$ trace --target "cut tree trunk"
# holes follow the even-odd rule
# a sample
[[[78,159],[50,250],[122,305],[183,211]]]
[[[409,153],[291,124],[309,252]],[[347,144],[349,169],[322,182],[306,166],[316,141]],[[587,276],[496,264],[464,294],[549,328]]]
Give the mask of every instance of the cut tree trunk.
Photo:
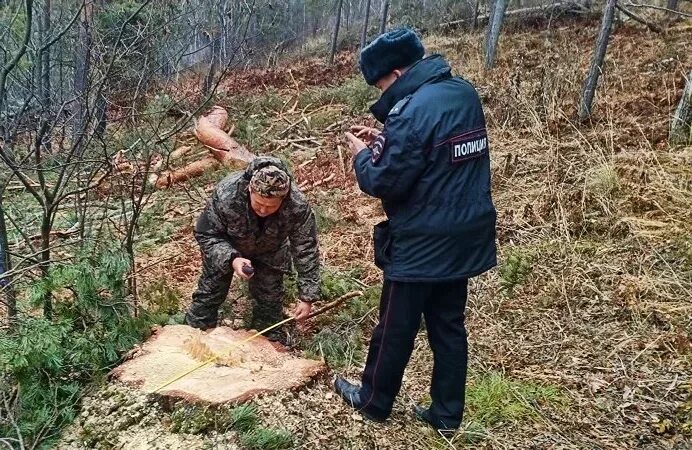
[[[166,171],[160,174],[152,173],[148,180],[158,189],[168,187],[174,184],[180,183],[201,175],[208,170],[215,169],[222,166],[234,169],[240,169],[255,158],[253,154],[222,130],[227,121],[228,113],[223,107],[215,106],[207,115],[199,118],[194,129],[194,133],[198,140],[209,149],[212,155],[182,167]],[[170,154],[169,161],[176,159],[189,151],[189,148],[181,148]]]
[[[669,140],[672,145],[685,144],[692,142],[692,69],[688,74],[686,83],[680,101],[671,121]]]
[[[227,115],[226,111],[219,107],[215,107],[208,117],[200,117],[197,122],[194,133],[200,142],[209,148],[214,156],[221,160],[232,159],[239,160],[248,163],[254,159],[254,155],[227,134],[222,128],[225,124]]]
[[[188,180],[202,175],[208,170],[215,169],[221,166],[220,162],[214,157],[210,156],[194,162],[182,168],[164,172],[157,178],[154,185],[158,190],[176,184],[184,182]]]
[[[617,3],[617,0],[607,0],[604,10],[601,26],[588,74],[584,84],[578,115],[580,120],[585,120],[591,116],[592,104],[605,57],[613,22],[614,15]]]

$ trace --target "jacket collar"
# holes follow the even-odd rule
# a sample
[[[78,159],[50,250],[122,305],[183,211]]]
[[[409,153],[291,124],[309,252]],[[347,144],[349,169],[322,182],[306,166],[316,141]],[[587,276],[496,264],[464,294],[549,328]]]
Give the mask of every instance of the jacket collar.
[[[371,106],[370,110],[375,117],[379,122],[384,123],[390,111],[394,106],[399,101],[418,90],[422,85],[434,82],[451,77],[451,68],[441,55],[434,54],[419,61],[412,66],[383,93],[378,101]]]

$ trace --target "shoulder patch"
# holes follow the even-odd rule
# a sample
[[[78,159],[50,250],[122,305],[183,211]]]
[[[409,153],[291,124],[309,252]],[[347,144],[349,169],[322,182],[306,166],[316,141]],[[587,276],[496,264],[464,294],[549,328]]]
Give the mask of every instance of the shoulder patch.
[[[372,163],[375,164],[380,160],[383,154],[386,140],[386,136],[383,130],[378,136],[371,146],[370,148],[372,153]]]
[[[388,116],[391,116],[400,114],[404,108],[411,98],[413,96],[409,95],[408,95],[395,104],[389,112]]]
[[[485,128],[481,128],[476,130],[471,131],[458,135],[446,140],[444,144],[448,149],[450,156],[450,162],[454,164],[477,158],[488,153],[488,145],[487,132]]]

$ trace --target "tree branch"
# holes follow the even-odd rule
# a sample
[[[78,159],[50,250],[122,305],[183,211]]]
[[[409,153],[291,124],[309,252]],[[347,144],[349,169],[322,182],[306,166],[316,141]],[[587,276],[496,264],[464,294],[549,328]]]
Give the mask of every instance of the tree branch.
[[[650,30],[657,33],[662,33],[663,29],[658,25],[643,18],[637,15],[616,3],[616,8],[628,17],[636,21],[645,25]]]
[[[658,10],[668,12],[672,14],[676,14],[685,17],[692,17],[692,14],[681,12],[683,11],[678,11],[663,7],[653,5],[645,4],[637,4],[632,2],[628,2],[626,6],[638,8],[645,8]]]
[[[16,66],[27,51],[32,32],[33,0],[25,0],[26,10],[26,28],[24,38],[19,50],[12,60],[0,71],[0,111],[4,111],[4,102],[7,76]]]

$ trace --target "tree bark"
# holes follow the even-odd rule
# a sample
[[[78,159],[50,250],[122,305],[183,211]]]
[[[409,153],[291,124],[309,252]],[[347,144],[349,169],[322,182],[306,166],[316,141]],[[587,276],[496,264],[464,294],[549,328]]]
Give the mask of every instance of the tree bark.
[[[78,36],[78,41],[76,45],[74,87],[74,93],[76,100],[77,108],[73,131],[73,140],[76,141],[85,131],[87,127],[89,92],[88,88],[89,84],[90,61],[91,57],[92,39],[91,21],[92,17],[93,4],[88,0],[80,18]]]
[[[340,25],[342,8],[343,4],[343,0],[338,0],[338,4],[337,11],[335,26],[331,48],[329,59],[329,64],[333,64],[337,48],[338,41],[338,37]]]
[[[494,66],[496,53],[500,34],[504,19],[506,9],[508,4],[508,0],[495,0],[492,10],[491,17],[488,27],[489,29],[486,42],[486,58],[485,65],[488,70]]]
[[[671,11],[677,11],[678,9],[678,0],[667,0],[666,7],[666,9],[670,10],[672,10],[667,13],[667,16],[671,19],[678,19],[679,17],[673,12]]]
[[[50,47],[42,48],[50,39],[51,4],[49,0],[44,0],[42,11],[39,21],[39,26],[40,44],[41,48],[39,58],[40,96],[42,104],[42,109],[49,112],[51,105],[50,59]]]
[[[670,127],[669,142],[674,145],[680,144],[684,145],[692,141],[692,69],[688,74],[687,79],[680,101],[672,118]]]
[[[214,83],[214,79],[216,75],[218,69],[219,51],[219,39],[214,36],[214,34],[210,34],[209,39],[211,40],[210,44],[210,48],[211,58],[208,71],[205,77],[202,92],[205,97],[209,92]]]
[[[605,57],[611,31],[617,0],[607,0],[604,10],[601,26],[591,63],[589,72],[585,81],[579,108],[578,114],[579,120],[585,120],[591,116],[592,103]]]
[[[11,272],[12,266],[10,256],[8,252],[9,245],[3,205],[3,192],[0,191],[0,276],[7,272]],[[11,277],[0,278],[0,292],[4,293],[8,321],[11,327],[16,322],[17,312],[16,301],[16,297]]]
[[[386,27],[388,19],[390,0],[385,0],[383,6],[382,10],[382,14],[379,33],[382,34],[386,31]]]
[[[360,49],[362,50],[365,46],[367,39],[367,35],[369,20],[371,1],[372,0],[367,0],[366,3],[364,20],[363,24],[363,28],[361,36]]]
[[[50,263],[50,234],[52,226],[51,214],[48,205],[44,211],[41,226],[41,256],[39,268],[40,268],[42,279],[47,279],[49,275]],[[44,293],[43,302],[44,317],[47,319],[52,319],[52,293],[49,292]]]

